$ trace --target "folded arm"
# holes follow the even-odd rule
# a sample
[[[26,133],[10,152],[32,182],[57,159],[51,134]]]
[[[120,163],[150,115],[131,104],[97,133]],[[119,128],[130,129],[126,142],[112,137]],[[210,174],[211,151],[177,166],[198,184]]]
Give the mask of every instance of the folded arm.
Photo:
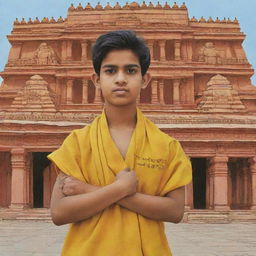
[[[183,217],[184,211],[184,205],[185,191],[184,186],[174,190],[170,192],[165,196],[154,196],[136,192],[135,194],[125,197],[115,202],[121,206],[148,218],[156,220],[177,223],[181,221]],[[102,187],[92,185],[78,180],[72,177],[67,177],[63,189],[64,194],[69,195],[73,195],[77,194],[95,192],[102,188]]]
[[[119,205],[139,214],[152,219],[162,221],[177,223],[181,221],[183,217],[184,211],[184,203],[185,191],[184,187],[180,187],[170,192],[165,196],[156,196],[139,193],[138,192],[131,196],[128,196],[122,199],[117,202]]]
[[[114,203],[118,201],[128,195],[130,195],[136,192],[137,181],[135,173],[131,172],[124,171],[118,176],[116,181],[109,185],[101,187],[94,191],[89,191],[89,193],[85,193],[73,195],[66,196],[63,192],[63,185],[67,176],[63,173],[61,171],[56,180],[53,190],[51,200],[51,214],[53,222],[57,225],[62,225],[64,224],[77,222],[88,218],[93,216],[97,214]]]

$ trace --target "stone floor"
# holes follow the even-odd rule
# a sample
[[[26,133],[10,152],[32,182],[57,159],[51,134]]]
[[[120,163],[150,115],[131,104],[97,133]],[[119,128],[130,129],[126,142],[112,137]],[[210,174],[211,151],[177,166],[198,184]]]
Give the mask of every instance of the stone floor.
[[[167,223],[166,228],[167,236],[174,256],[256,256],[256,224],[192,224],[182,223],[177,225]],[[0,221],[0,256],[59,256],[64,237],[68,227],[67,225],[58,227],[49,222],[41,221],[22,221],[15,220],[11,221]]]

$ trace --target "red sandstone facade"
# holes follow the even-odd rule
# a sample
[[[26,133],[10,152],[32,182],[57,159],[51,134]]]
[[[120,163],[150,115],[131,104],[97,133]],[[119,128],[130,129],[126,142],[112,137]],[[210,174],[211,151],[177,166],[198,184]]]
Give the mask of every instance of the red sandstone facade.
[[[4,78],[0,91],[0,217],[21,218],[27,208],[48,208],[52,187],[56,177],[49,165],[46,155],[60,146],[65,137],[74,129],[82,127],[91,122],[102,109],[103,99],[99,90],[95,88],[90,78],[92,67],[90,50],[97,37],[104,32],[119,29],[132,29],[145,39],[151,51],[152,61],[150,71],[153,78],[149,86],[142,92],[138,103],[143,112],[165,132],[178,139],[191,159],[193,166],[193,183],[186,187],[186,207],[185,222],[201,219],[226,222],[244,219],[256,220],[256,163],[253,159],[256,155],[256,89],[251,83],[250,78],[253,74],[253,70],[246,57],[242,44],[245,36],[241,31],[237,20],[189,19],[186,6],[141,4],[141,6],[134,2],[121,7],[118,3],[114,7],[97,5],[94,9],[89,3],[85,8],[79,4],[75,9],[74,5],[69,8],[67,18],[52,19],[15,21],[12,33],[8,37],[11,47],[7,63],[0,75]]]

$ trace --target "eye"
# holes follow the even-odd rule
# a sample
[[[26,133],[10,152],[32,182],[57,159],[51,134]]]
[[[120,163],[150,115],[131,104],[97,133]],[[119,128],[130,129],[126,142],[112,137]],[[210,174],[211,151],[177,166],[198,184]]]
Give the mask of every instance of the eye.
[[[134,68],[128,68],[127,71],[127,73],[132,74],[136,73],[138,71]]]
[[[113,68],[108,68],[110,69],[106,69],[105,72],[106,73],[111,74],[115,73],[116,70]]]

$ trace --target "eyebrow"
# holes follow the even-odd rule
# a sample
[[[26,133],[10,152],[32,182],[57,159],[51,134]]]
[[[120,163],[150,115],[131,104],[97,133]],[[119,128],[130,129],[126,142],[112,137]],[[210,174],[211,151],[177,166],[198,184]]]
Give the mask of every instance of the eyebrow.
[[[135,67],[139,68],[141,67],[137,64],[128,64],[123,67],[127,68],[130,68]],[[119,66],[110,64],[105,64],[102,68],[116,68]]]

